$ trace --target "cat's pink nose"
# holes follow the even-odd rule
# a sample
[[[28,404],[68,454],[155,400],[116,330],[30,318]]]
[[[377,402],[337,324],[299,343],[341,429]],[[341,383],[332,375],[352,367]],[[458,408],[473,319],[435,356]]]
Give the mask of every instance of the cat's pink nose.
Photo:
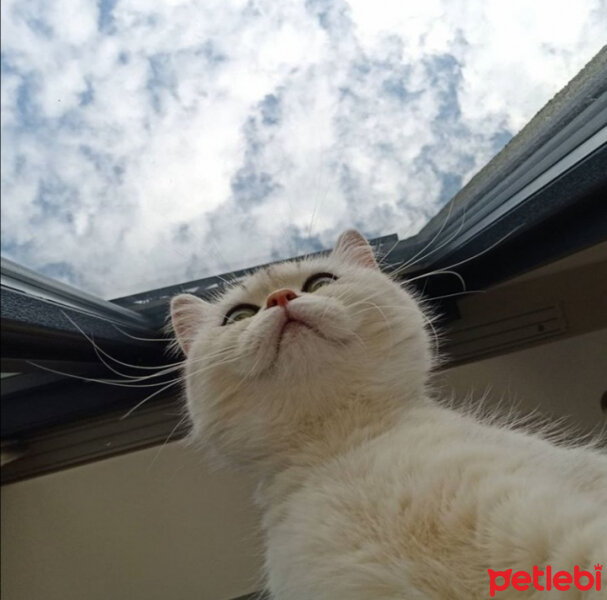
[[[268,296],[266,303],[266,307],[269,308],[276,306],[284,307],[291,301],[297,298],[297,294],[293,291],[289,289],[281,289],[274,292]]]

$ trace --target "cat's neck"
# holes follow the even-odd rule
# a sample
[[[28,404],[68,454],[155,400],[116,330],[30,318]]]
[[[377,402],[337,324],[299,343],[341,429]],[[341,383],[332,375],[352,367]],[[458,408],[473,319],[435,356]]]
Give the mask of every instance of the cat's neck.
[[[330,402],[331,410],[305,416],[299,422],[297,427],[289,441],[291,447],[287,451],[290,463],[299,466],[315,465],[332,459],[369,439],[382,434],[392,428],[402,412],[402,407],[389,400],[356,395],[337,399]]]
[[[280,462],[269,462],[257,471],[257,483],[256,502],[264,512],[264,519],[280,518],[282,502],[305,482],[312,472],[323,466],[351,453],[383,436],[405,427],[412,416],[414,421],[422,418],[428,408],[432,412],[438,409],[435,403],[428,395],[424,394],[404,399],[394,400],[390,398],[367,395],[353,395],[334,400],[331,413],[301,422],[301,429],[295,432],[280,454]]]
[[[308,412],[303,411],[291,422],[284,424],[280,436],[274,437],[271,455],[259,467],[260,479],[270,480],[283,470],[313,468],[333,460],[367,442],[390,431],[398,425],[412,408],[431,405],[432,401],[424,394],[412,394],[405,398],[392,396],[386,394],[356,393],[352,392],[329,400],[322,406]]]

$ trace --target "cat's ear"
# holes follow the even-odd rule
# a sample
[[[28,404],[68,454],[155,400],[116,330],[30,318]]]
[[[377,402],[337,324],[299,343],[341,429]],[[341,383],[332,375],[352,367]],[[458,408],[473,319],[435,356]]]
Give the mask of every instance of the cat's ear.
[[[371,268],[378,268],[372,248],[363,235],[356,230],[348,230],[341,234],[331,255],[338,257],[342,260],[361,266]]]
[[[187,355],[196,333],[203,321],[205,312],[208,310],[208,303],[201,299],[191,294],[181,294],[172,298],[170,307],[171,323],[177,340],[185,355]]]

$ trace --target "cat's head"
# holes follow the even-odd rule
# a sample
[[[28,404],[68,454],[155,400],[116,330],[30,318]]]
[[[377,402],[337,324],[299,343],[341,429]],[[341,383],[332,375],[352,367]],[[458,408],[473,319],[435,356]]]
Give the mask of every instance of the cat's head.
[[[283,263],[261,269],[229,289],[216,302],[210,303],[188,294],[176,296],[171,303],[172,324],[178,341],[187,358],[185,372],[187,403],[195,437],[218,454],[241,463],[270,461],[302,435],[314,436],[310,423],[329,421],[336,412],[363,405],[370,411],[411,402],[422,395],[431,363],[431,358],[424,316],[414,297],[380,271],[368,242],[357,231],[346,231],[339,239],[332,253],[325,257]]]

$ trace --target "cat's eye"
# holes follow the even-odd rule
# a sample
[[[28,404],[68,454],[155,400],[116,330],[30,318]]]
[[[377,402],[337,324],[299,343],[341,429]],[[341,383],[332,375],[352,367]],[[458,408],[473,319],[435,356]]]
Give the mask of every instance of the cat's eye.
[[[249,304],[239,304],[230,309],[226,314],[223,321],[222,325],[233,323],[244,320],[253,316],[259,311],[259,307]]]
[[[318,273],[308,278],[304,284],[302,290],[305,292],[314,292],[320,288],[324,286],[337,280],[336,276],[330,273]]]

